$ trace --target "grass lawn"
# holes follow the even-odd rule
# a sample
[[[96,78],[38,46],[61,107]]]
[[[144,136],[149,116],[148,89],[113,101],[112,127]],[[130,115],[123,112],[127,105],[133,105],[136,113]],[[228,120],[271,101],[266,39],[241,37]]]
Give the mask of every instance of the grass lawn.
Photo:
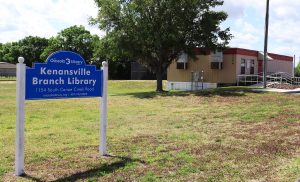
[[[27,176],[20,178],[14,177],[15,103],[15,84],[11,82],[0,82],[0,181],[66,181],[237,181],[294,181],[300,177],[300,96],[275,93],[255,93],[245,88],[223,88],[200,92],[174,92],[159,94],[154,93],[155,81],[109,81],[109,104],[107,133],[108,151],[112,156],[103,158],[98,156],[99,132],[99,98],[54,100],[26,101],[25,148],[25,169]]]
[[[0,76],[0,81],[15,81],[16,79],[17,78],[13,76],[9,77]]]

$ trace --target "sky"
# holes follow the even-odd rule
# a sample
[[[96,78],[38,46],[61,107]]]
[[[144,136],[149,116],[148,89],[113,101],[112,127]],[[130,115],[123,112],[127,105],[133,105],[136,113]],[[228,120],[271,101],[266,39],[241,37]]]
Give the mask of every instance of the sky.
[[[88,23],[88,18],[97,16],[97,8],[93,0],[4,0],[0,0],[0,42],[5,43],[19,40],[29,35],[49,38],[55,35],[62,30],[73,25],[83,25],[93,34],[103,36],[104,32],[100,31],[96,26],[90,26]],[[217,10],[222,10],[228,13],[228,19],[220,25],[224,28],[229,27],[234,37],[231,41],[229,47],[235,47],[244,48],[262,51],[264,44],[264,27],[266,0],[224,0],[224,5]],[[270,0],[270,13],[269,34],[268,51],[275,53],[288,55],[292,56],[296,55],[296,60],[299,60],[300,52],[300,40],[297,25],[300,25],[300,1],[296,0]]]
[[[265,17],[266,11],[266,0],[224,0],[224,4],[220,9],[228,13],[228,19],[221,25],[224,28],[229,26],[234,37],[230,43],[230,47],[236,47],[252,49],[262,51],[264,50]],[[300,0],[270,0],[269,27],[269,31],[268,52],[270,52],[292,56],[296,55],[296,65],[299,61],[300,51],[300,46],[299,29],[297,25],[300,25]]]

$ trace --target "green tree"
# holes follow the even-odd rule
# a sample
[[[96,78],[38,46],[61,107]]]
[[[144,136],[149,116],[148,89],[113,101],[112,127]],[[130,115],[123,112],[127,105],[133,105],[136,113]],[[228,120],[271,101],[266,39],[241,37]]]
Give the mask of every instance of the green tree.
[[[21,56],[25,58],[25,61],[26,65],[31,67],[33,62],[43,62],[42,58],[41,60],[41,55],[46,47],[48,46],[48,39],[35,36],[36,37],[30,36],[28,36],[18,42],[19,56]]]
[[[4,60],[3,59],[3,46],[4,46],[1,42],[0,45],[0,61]]]
[[[59,50],[67,50],[76,52],[80,54],[86,61],[91,62],[93,57],[93,52],[95,45],[96,47],[95,43],[99,40],[99,37],[95,35],[91,35],[90,31],[85,30],[84,26],[76,26],[76,25],[65,29],[58,33],[58,35],[49,39],[49,46],[45,49],[41,57],[45,60],[52,53]]]
[[[106,31],[110,41],[107,41],[108,45],[108,49],[120,50],[131,58],[138,61],[146,66],[150,70],[156,74],[157,82],[157,91],[163,91],[162,84],[162,76],[171,62],[179,56],[183,51],[192,56],[194,47],[203,47],[213,49],[221,48],[226,46],[231,38],[231,34],[229,32],[229,28],[222,30],[220,27],[220,23],[227,19],[227,13],[215,10],[214,8],[223,4],[223,0],[130,0],[123,1],[117,0],[94,0],[99,9],[97,17],[90,20],[91,24],[97,24],[101,30]]]
[[[44,49],[47,47],[48,43],[48,39],[39,37],[28,36],[23,39],[19,40],[18,42],[14,42],[3,44],[0,51],[0,61],[4,61],[12,63],[17,63],[18,57],[21,56],[25,58],[25,62],[27,66],[32,66],[32,62],[40,62],[40,57]]]
[[[300,62],[299,62],[295,69],[295,75],[296,77],[300,77]]]
[[[101,62],[105,60],[109,62],[109,78],[112,79],[130,79],[131,71],[131,65],[130,61],[129,56],[122,52],[122,49],[117,49],[115,44],[112,43],[115,41],[109,38],[111,37],[107,36],[101,39],[97,42],[95,42],[96,45],[94,49],[93,56],[93,60],[95,64],[99,67],[101,66]]]
[[[2,61],[12,63],[17,63],[17,60],[20,55],[20,52],[18,42],[11,42],[3,44],[2,48],[0,52],[1,56],[1,60],[0,61]]]

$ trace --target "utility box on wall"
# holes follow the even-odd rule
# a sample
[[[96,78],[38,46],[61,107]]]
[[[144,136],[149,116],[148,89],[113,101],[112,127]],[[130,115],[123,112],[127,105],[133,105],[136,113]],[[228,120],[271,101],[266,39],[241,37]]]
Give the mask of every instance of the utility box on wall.
[[[178,57],[176,64],[177,64],[176,67],[178,69],[184,69],[184,70],[188,69],[188,55],[186,53],[182,52]]]
[[[221,51],[212,51],[211,54],[211,62],[223,62],[223,52]]]

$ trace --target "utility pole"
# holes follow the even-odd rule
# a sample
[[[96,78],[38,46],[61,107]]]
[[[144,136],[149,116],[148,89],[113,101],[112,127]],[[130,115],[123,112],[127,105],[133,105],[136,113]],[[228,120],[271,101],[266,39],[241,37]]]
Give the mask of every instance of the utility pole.
[[[296,59],[296,55],[294,55],[293,64],[292,71],[292,75],[294,79],[295,76],[295,72],[296,62],[295,64]]]
[[[264,52],[263,69],[263,88],[266,88],[267,83],[265,82],[267,82],[266,78],[267,70],[268,52],[267,54],[268,44],[268,35],[269,19],[269,0],[267,0],[266,9],[265,26],[265,30],[264,47]]]

